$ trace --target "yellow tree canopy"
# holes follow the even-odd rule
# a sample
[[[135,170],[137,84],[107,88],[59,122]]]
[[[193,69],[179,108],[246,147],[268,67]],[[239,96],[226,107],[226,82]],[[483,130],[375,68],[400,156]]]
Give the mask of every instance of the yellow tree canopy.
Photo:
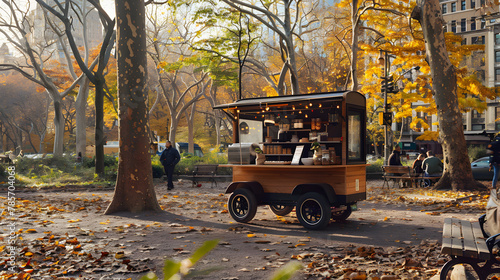
[[[361,55],[365,56],[368,67],[361,77],[362,92],[368,94],[368,111],[379,110],[383,107],[383,95],[381,91],[381,77],[384,76],[383,69],[378,63],[379,51],[384,50],[390,52],[390,74],[399,87],[399,92],[388,95],[388,101],[395,115],[395,121],[400,123],[403,118],[412,117],[413,111],[435,115],[437,112],[432,91],[432,80],[430,76],[430,69],[425,59],[425,47],[422,32],[414,26],[409,27],[407,18],[382,9],[374,9],[364,14],[362,18],[368,28],[365,33],[364,42],[360,43]],[[456,68],[458,88],[458,101],[463,113],[474,109],[481,112],[486,109],[486,100],[495,98],[495,92],[490,88],[485,87],[475,74],[475,70],[467,64],[464,58],[479,54],[480,56],[485,46],[480,45],[462,45],[462,38],[448,31],[445,36],[450,59]],[[383,1],[379,3],[382,7],[393,9],[409,16],[415,5],[415,1]],[[426,130],[430,126],[422,118],[413,118],[409,128],[416,130],[418,126]],[[411,81],[408,76],[400,76],[406,71],[416,66],[420,68],[417,76],[414,70]],[[426,133],[421,136],[427,140],[437,140],[437,133]]]

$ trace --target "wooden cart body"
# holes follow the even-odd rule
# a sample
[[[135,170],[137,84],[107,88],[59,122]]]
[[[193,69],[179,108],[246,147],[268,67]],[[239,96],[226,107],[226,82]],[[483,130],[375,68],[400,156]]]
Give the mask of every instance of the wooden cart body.
[[[215,106],[214,109],[222,109],[233,122],[233,142],[238,144],[240,137],[241,124],[246,120],[257,124],[269,120],[300,119],[304,126],[300,129],[290,128],[288,132],[295,133],[296,138],[304,139],[316,132],[325,136],[317,141],[327,149],[334,150],[336,155],[335,164],[329,165],[304,165],[297,161],[290,163],[297,152],[302,158],[310,155],[311,142],[293,142],[273,137],[268,126],[263,125],[256,128],[262,135],[260,144],[264,150],[273,151],[266,153],[266,160],[273,164],[256,165],[252,164],[230,164],[224,166],[233,168],[233,181],[228,187],[225,193],[232,193],[240,189],[247,189],[254,195],[258,205],[270,205],[295,206],[304,194],[318,193],[327,200],[323,203],[335,210],[350,208],[358,201],[366,199],[366,103],[364,95],[351,91],[262,98],[243,99],[230,104]],[[302,155],[295,147],[304,145]],[[247,190],[242,194],[237,193],[247,199]],[[323,200],[314,195],[313,200]],[[244,218],[244,222],[249,220]]]
[[[320,192],[327,196],[332,206],[348,205],[353,204],[358,201],[366,199],[366,165],[320,165],[316,166],[292,165],[224,165],[233,168],[233,181],[226,190],[226,193],[231,193],[239,187],[248,186],[253,189],[256,194],[259,204],[270,205],[276,204],[285,205],[294,205],[300,195],[310,191]]]

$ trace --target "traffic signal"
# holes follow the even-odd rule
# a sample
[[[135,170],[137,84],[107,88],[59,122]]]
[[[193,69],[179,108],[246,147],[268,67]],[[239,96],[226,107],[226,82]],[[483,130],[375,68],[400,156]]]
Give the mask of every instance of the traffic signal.
[[[382,125],[388,125],[388,126],[392,125],[392,112],[379,112],[379,124]]]
[[[381,92],[388,92],[386,91],[387,89],[387,79],[386,77],[382,77],[381,90]]]
[[[394,84],[392,76],[390,76],[387,82],[387,93],[394,93]]]
[[[381,92],[390,93],[397,93],[399,90],[397,86],[394,82],[392,76],[388,76],[390,77],[382,77]]]

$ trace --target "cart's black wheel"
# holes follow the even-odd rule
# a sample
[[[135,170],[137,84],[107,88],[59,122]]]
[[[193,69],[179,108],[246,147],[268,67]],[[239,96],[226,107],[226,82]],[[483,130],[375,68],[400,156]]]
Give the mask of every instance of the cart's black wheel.
[[[253,219],[256,213],[257,209],[257,201],[255,195],[249,189],[239,188],[233,192],[229,198],[228,203],[228,211],[234,220],[242,223],[246,223]]]
[[[325,196],[321,194],[314,192],[310,192],[305,194],[300,197],[297,203],[296,210],[297,217],[299,221],[305,228],[310,229],[317,230],[325,228],[328,224],[331,218],[331,208],[329,203]]]
[[[289,206],[274,204],[270,205],[269,204],[269,209],[275,214],[279,216],[285,216],[291,212],[293,210],[294,206]]]
[[[332,212],[332,219],[336,221],[344,221],[352,214],[352,210],[350,205],[347,205],[347,209],[340,211],[336,212]]]
[[[440,280],[461,279],[468,280],[472,280],[481,279],[476,272],[473,266],[469,264],[462,263],[457,259],[453,259],[446,263],[442,268],[440,274]],[[452,278],[453,273],[456,275]]]

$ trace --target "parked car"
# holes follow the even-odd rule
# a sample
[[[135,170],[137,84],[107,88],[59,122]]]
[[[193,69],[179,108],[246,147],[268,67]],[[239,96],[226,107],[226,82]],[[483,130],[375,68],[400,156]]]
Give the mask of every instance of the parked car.
[[[188,151],[188,143],[186,142],[176,142],[175,145],[176,148],[181,155],[186,153],[187,155]],[[201,157],[205,156],[204,155],[199,145],[195,143],[194,146],[194,156]],[[157,154],[160,155],[165,149],[165,142],[161,143],[158,143],[158,149]]]
[[[489,157],[483,157],[481,158],[476,160],[471,163],[471,166],[474,179],[479,180],[492,180],[493,178],[493,170],[489,171]]]

